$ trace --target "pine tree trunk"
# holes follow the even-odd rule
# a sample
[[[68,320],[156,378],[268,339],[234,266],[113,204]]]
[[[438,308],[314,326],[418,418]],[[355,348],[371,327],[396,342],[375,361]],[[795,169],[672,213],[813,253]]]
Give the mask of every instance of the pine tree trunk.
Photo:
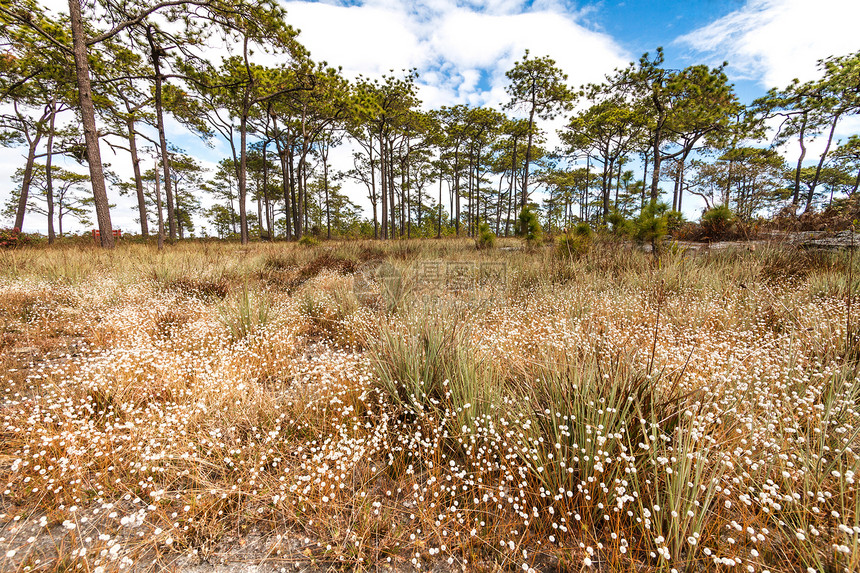
[[[510,225],[513,206],[515,186],[514,185],[516,178],[515,170],[512,170],[510,177],[510,187],[509,187],[507,200],[508,200],[506,216],[504,236],[509,238],[510,232]]]
[[[297,176],[296,175],[295,156],[292,144],[288,147],[288,158],[290,197],[290,208],[292,220],[291,239],[297,240],[300,238],[298,234],[298,215],[296,185]]]
[[[371,181],[371,201],[373,210],[374,240],[379,240],[379,226],[377,201],[376,180],[376,171],[373,156],[374,145],[372,133],[370,134],[370,139],[368,148],[369,154],[369,161]]]
[[[135,121],[129,115],[127,122],[129,150],[131,155],[133,171],[137,196],[141,230],[141,234],[144,238],[148,237],[148,225],[143,184],[140,168],[140,162],[137,151],[136,142]]]
[[[833,139],[835,128],[842,113],[836,113],[833,119],[826,146],[820,157],[819,163],[818,163],[813,181],[809,189],[806,202],[805,211],[809,211],[812,204],[815,189],[819,181],[821,171]]]
[[[802,164],[806,154],[806,148],[804,138],[808,120],[808,112],[804,110],[803,119],[799,135],[799,143],[801,151],[795,171],[795,179],[794,192],[792,200],[792,204],[796,207],[799,205],[800,195],[800,184]]]
[[[474,193],[475,201],[475,210],[474,219],[475,221],[474,236],[477,236],[479,232],[479,226],[481,218],[480,208],[481,204],[480,189],[480,150],[479,148],[475,169],[476,169],[475,180],[475,189]]]
[[[602,180],[602,198],[603,220],[605,223],[609,212],[609,194],[611,186],[612,172],[612,165],[605,159]]]
[[[441,238],[441,231],[442,209],[442,195],[443,177],[441,164],[440,162],[439,177],[439,190],[438,209],[437,232],[437,238]],[[858,174],[858,178],[860,178],[860,174]]]
[[[508,204],[505,227],[505,237],[509,236],[511,214],[513,201],[516,177],[517,153],[517,148],[518,136],[515,134],[512,139],[512,152],[511,167],[511,177],[508,195]]]
[[[391,220],[390,236],[393,239],[397,237],[397,225],[395,195],[395,182],[393,165],[394,163],[393,142],[389,139],[387,148],[388,156],[388,173],[389,179],[388,183],[389,189],[389,199],[390,203],[389,208],[389,213]]]
[[[459,177],[459,147],[455,151],[454,174],[454,183],[453,187],[454,193],[454,199],[456,203],[456,211],[455,220],[456,236],[460,237],[460,200]]]
[[[268,172],[267,149],[269,141],[267,139],[263,144],[262,156],[263,160],[263,188],[262,197],[265,209],[265,218],[266,228],[270,241],[273,237],[273,232],[269,214],[268,181]],[[261,222],[261,230],[262,228],[262,220]],[[263,238],[261,233],[261,239]]]
[[[661,164],[661,157],[659,148],[660,142],[659,135],[655,135],[652,149],[653,157],[653,167],[650,197],[651,202],[656,202],[659,197],[659,180]]]
[[[382,239],[386,241],[389,237],[388,208],[388,186],[386,172],[386,156],[383,138],[381,130],[379,134],[380,156],[380,183],[381,187],[380,191],[381,205],[382,231]]]
[[[496,235],[500,235],[501,216],[503,201],[503,189],[504,177],[505,171],[503,171],[499,181],[498,198],[496,204],[496,214],[495,229],[494,231]]]
[[[240,121],[240,160],[238,172],[238,195],[240,226],[240,241],[243,245],[249,243],[249,236],[246,205],[247,191],[247,112],[243,111]],[[245,100],[242,108],[247,111],[247,101],[248,97],[246,89]]]
[[[160,69],[160,59],[163,54],[162,48],[156,46],[152,33],[152,27],[147,27],[147,33],[155,75],[154,101],[156,112],[156,127],[158,132],[161,155],[161,160],[167,207],[168,237],[171,242],[175,240],[177,231],[173,197],[172,183],[170,173],[170,161],[164,127],[162,93],[162,75]]]
[[[290,206],[289,195],[289,177],[287,163],[286,150],[282,149],[276,139],[276,144],[281,165],[282,183],[282,191],[284,202],[285,224],[285,235],[288,240],[291,238]]]
[[[680,164],[675,174],[673,190],[672,210],[676,210],[677,208],[678,197],[678,193],[680,182]]]
[[[727,207],[730,207],[730,203],[731,189],[733,174],[734,161],[730,160],[728,164],[727,173],[726,183],[723,202]],[[715,200],[716,203],[716,197]]]
[[[72,32],[73,50],[81,117],[86,147],[86,154],[90,175],[97,220],[99,229],[101,246],[105,248],[113,248],[114,242],[104,175],[99,146],[91,84],[87,49],[80,0],[69,0],[70,20]]]
[[[14,226],[20,231],[22,230],[29,194],[29,190],[32,182],[36,151],[38,144],[41,139],[41,132],[37,131],[33,138],[29,143],[28,154],[23,175],[21,192],[19,198]]]
[[[53,221],[54,219],[54,206],[53,183],[52,165],[53,147],[53,142],[55,130],[56,106],[56,98],[53,98],[51,104],[51,117],[47,139],[45,172],[46,178],[46,193],[47,207],[48,229],[48,243],[51,244],[55,242],[55,234]]]
[[[401,153],[400,164],[401,168],[400,179],[400,191],[399,195],[400,201],[400,236],[403,237],[406,230],[406,212],[408,208],[408,190],[406,186],[406,175],[404,161],[402,153],[402,145],[401,148]]]
[[[643,154],[644,156],[643,160],[644,170],[643,175],[641,197],[640,204],[640,208],[644,208],[645,203],[646,189],[646,185],[648,173],[649,155],[647,151]]]
[[[587,162],[585,182],[584,193],[584,204],[583,219],[588,222],[589,218],[589,198],[590,176],[590,153],[587,157]]]
[[[524,171],[523,175],[522,192],[521,209],[526,207],[528,194],[527,192],[529,172],[532,145],[533,141],[533,137],[534,115],[535,107],[533,103],[529,116],[528,137],[528,141],[526,150]]]
[[[331,217],[330,202],[328,180],[328,151],[327,142],[322,142],[323,148],[322,154],[323,164],[323,179],[326,209],[326,216],[327,238],[331,240]]]
[[[473,154],[470,149],[468,168],[467,169],[468,173],[467,180],[467,197],[468,201],[467,210],[467,236],[472,238],[473,234],[473,165],[474,159]]]
[[[156,193],[157,220],[158,228],[158,238],[157,242],[158,250],[163,250],[164,242],[164,233],[163,210],[160,181],[160,177],[158,171],[158,166],[156,163],[155,173],[154,173]]]

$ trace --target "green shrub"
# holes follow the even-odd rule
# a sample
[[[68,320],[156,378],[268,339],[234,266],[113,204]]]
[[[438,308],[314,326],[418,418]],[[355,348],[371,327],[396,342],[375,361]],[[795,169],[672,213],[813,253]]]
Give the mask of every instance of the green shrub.
[[[495,233],[491,230],[489,224],[485,221],[479,222],[478,231],[478,236],[476,240],[476,245],[479,250],[492,249],[495,245],[496,237]]]
[[[301,246],[312,247],[318,245],[319,241],[311,235],[307,234],[301,237],[298,242]]]
[[[543,237],[542,228],[539,221],[538,215],[534,212],[530,206],[526,205],[522,210],[519,216],[519,235],[524,238],[528,247],[530,248],[538,246],[541,244]]]
[[[620,237],[627,237],[633,234],[634,230],[634,226],[632,222],[624,217],[618,210],[614,210],[607,215],[606,220],[610,230],[611,234]]]
[[[647,243],[651,245],[652,251],[656,257],[660,252],[662,242],[666,235],[668,230],[668,206],[664,203],[659,203],[655,201],[651,201],[643,207],[639,215],[634,223],[634,238],[640,243]]]
[[[593,232],[590,226],[584,222],[580,222],[570,231],[561,236],[556,247],[556,252],[559,257],[564,258],[576,258],[588,252],[591,246]]]
[[[721,238],[727,235],[731,229],[735,219],[734,215],[728,206],[722,205],[710,209],[704,213],[701,218],[702,227],[708,238],[714,239]]]
[[[667,228],[668,233],[672,233],[680,229],[686,222],[683,215],[680,211],[674,210],[670,210],[666,212]]]

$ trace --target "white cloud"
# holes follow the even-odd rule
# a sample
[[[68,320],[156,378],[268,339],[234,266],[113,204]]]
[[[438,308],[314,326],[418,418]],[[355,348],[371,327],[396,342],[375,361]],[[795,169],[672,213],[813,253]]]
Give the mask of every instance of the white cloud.
[[[300,41],[310,49],[312,58],[317,61],[326,60],[331,66],[342,66],[347,74],[354,76],[360,73],[376,77],[392,69],[398,71],[425,63],[427,55],[422,52],[419,39],[413,30],[414,24],[403,11],[375,6],[336,6],[318,3],[300,2],[287,2],[288,22],[301,30]]]
[[[737,77],[745,79],[757,79],[763,87],[784,87],[795,78],[805,81],[817,77],[816,63],[819,59],[851,53],[860,49],[860,43],[857,39],[857,24],[860,20],[860,2],[853,0],[749,0],[744,7],[725,16],[702,28],[680,37],[675,41],[712,56],[717,60],[729,60],[731,72]]]
[[[427,107],[467,102],[500,105],[503,100],[498,97],[506,81],[504,74],[528,48],[535,57],[550,55],[568,75],[572,85],[601,80],[605,74],[629,61],[629,55],[607,35],[591,31],[577,22],[578,13],[567,10],[559,2],[541,2],[539,8],[525,9],[522,1],[495,0],[458,4],[450,0],[425,0],[421,2],[405,3],[386,0],[372,0],[361,6],[346,6],[312,2],[285,2],[289,23],[302,30],[299,40],[310,49],[314,59],[323,59],[334,65],[342,65],[349,76],[361,74],[373,77],[394,70],[417,68],[421,74],[419,81]],[[480,69],[489,74],[489,87],[478,83]]]

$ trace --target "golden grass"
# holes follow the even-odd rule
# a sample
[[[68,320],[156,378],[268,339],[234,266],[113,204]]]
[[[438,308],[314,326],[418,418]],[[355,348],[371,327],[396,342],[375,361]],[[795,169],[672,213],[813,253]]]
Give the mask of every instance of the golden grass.
[[[846,256],[769,247],[755,252],[667,253],[661,259],[597,237],[576,260],[557,259],[552,248],[528,252],[501,238],[498,249],[478,251],[466,240],[256,245],[182,243],[160,253],[145,246],[123,245],[111,252],[75,247],[0,252],[0,313],[4,386],[0,412],[0,570],[104,570],[167,565],[181,555],[216,556],[225,540],[254,531],[269,540],[269,559],[361,570],[389,565],[410,568],[625,570],[856,570],[860,565],[857,474],[860,425],[857,349],[847,347]],[[416,263],[430,260],[507,263],[506,284],[428,298],[418,285]],[[385,297],[385,283],[356,297],[353,278],[371,273],[382,260],[399,274],[396,300]],[[44,551],[47,533],[57,542]]]

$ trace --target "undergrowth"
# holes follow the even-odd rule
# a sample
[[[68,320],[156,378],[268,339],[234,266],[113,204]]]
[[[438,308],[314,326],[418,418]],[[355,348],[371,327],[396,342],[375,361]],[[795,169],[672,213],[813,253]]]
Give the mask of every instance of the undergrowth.
[[[179,245],[163,254],[132,244],[108,254],[73,248],[0,251],[0,298],[5,376],[0,433],[0,570],[108,570],[148,567],[190,554],[211,560],[231,536],[258,535],[267,540],[268,560],[364,571],[384,566],[481,570],[721,571],[856,571],[860,566],[858,355],[847,303],[853,293],[846,254],[815,254],[780,246],[699,254],[675,248],[654,256],[620,241],[590,235],[585,248],[542,247],[497,239],[502,249],[476,250],[472,241],[250,246]],[[504,274],[459,288],[422,288],[418,262],[438,262],[444,280],[448,264],[506,263]],[[384,290],[397,278],[397,299],[386,303]]]

